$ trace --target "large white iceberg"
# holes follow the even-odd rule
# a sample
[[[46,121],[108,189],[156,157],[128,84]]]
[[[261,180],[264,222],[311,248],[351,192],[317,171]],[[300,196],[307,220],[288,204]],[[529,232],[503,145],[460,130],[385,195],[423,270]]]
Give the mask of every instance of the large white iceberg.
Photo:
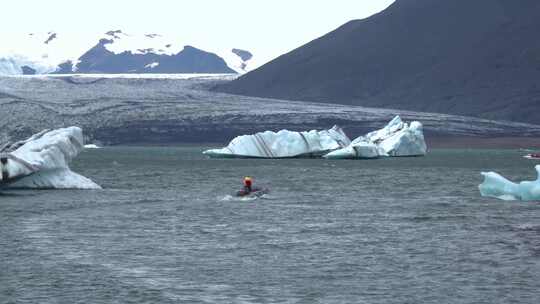
[[[202,152],[206,155],[215,158],[283,158],[306,157],[319,157],[331,151],[348,146],[351,142],[340,127],[336,126],[328,130],[318,131],[315,130],[303,132],[298,132],[283,130],[276,132],[269,131],[248,135],[239,136],[233,139],[226,148],[219,149],[213,149]]]
[[[14,188],[28,188],[83,189],[100,189],[101,187],[89,179],[71,171],[68,165],[72,159],[80,153],[84,148],[83,134],[81,129],[77,127],[70,127],[51,131],[43,131],[25,140],[11,144],[7,144],[0,148],[0,167],[1,173],[0,186]]]
[[[538,176],[535,181],[523,181],[518,184],[510,181],[502,176],[494,172],[484,172],[480,173],[485,177],[483,183],[479,185],[479,189],[482,196],[488,197],[492,197],[504,200],[540,201],[540,165],[535,166]]]
[[[424,156],[427,152],[427,146],[424,139],[422,123],[414,121],[409,124],[403,122],[399,116],[392,119],[388,125],[381,129],[356,138],[350,145],[342,149],[334,151],[324,156],[325,158],[332,159],[363,158],[375,158],[389,156],[395,157],[416,156]]]

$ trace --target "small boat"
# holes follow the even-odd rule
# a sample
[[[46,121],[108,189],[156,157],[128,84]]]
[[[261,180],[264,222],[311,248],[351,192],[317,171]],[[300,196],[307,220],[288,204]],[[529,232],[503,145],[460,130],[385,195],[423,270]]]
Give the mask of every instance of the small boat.
[[[249,192],[244,191],[246,190],[241,190],[236,193],[236,196],[239,197],[260,197],[264,195],[269,193],[269,189],[263,188],[256,188]]]
[[[540,153],[530,153],[532,154],[528,154],[524,156],[524,158],[529,159],[531,159],[540,160]]]

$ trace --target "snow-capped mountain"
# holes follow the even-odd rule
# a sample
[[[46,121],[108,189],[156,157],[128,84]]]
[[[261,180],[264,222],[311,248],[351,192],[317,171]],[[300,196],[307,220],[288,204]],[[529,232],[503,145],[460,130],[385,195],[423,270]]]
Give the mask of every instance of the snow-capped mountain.
[[[178,43],[173,39],[158,34],[152,33],[141,35],[132,35],[119,30],[114,30],[95,37],[70,37],[51,31],[44,33],[31,33],[27,36],[3,40],[13,42],[8,45],[0,46],[0,75],[35,74],[42,74],[53,73],[60,74],[83,73],[227,73],[244,73],[256,67],[253,55],[248,51],[234,48],[223,50],[204,50],[188,45]]]

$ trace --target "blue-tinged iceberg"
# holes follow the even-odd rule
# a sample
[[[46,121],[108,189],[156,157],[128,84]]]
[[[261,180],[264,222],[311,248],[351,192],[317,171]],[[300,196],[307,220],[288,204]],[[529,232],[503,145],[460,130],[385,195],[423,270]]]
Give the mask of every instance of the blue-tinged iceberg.
[[[337,150],[323,156],[329,159],[369,158],[388,157],[423,156],[428,152],[423,133],[423,127],[420,122],[414,121],[409,124],[403,122],[399,116],[396,116],[388,125],[381,129],[356,138],[350,145],[342,149]]]
[[[71,171],[68,165],[74,157],[78,155],[84,148],[83,134],[81,129],[77,127],[71,127],[50,131],[46,130],[32,136],[28,139],[10,144],[6,144],[0,147],[0,169],[1,173],[0,182],[0,187],[17,188],[52,189],[100,189],[101,187],[89,179]]]
[[[215,158],[284,158],[307,157],[319,157],[329,152],[346,147],[352,142],[350,140],[339,126],[335,126],[328,130],[299,132],[284,130],[277,132],[267,131],[249,135],[238,136],[231,141],[228,146],[220,149],[212,149],[202,152],[207,156]]]
[[[492,197],[504,200],[540,201],[540,164],[535,167],[538,177],[535,181],[524,181],[519,183],[515,183],[494,172],[484,172],[480,173],[485,177],[483,183],[479,185],[479,189],[482,196],[488,197]]]

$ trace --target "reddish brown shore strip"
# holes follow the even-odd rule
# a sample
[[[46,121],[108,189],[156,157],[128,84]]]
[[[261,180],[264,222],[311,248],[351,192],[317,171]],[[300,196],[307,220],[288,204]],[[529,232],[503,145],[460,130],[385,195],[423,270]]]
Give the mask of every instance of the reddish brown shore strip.
[[[469,148],[478,149],[485,148],[490,149],[494,148],[523,149],[540,149],[540,138],[526,137],[477,137],[455,136],[432,136],[426,135],[426,141],[429,148]]]

